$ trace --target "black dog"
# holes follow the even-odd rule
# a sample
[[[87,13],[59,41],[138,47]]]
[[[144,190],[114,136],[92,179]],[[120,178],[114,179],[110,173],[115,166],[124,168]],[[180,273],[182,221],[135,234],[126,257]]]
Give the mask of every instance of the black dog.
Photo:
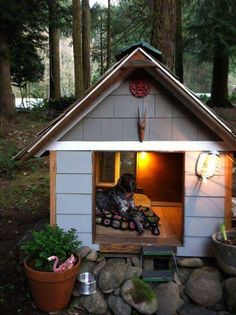
[[[146,219],[142,215],[136,208],[134,204],[133,195],[136,188],[135,177],[131,174],[123,174],[119,179],[116,186],[110,189],[104,190],[98,190],[96,194],[96,207],[101,210],[104,210],[118,213],[129,221],[133,221],[135,222],[138,233],[141,234],[144,232],[143,224],[142,222]]]

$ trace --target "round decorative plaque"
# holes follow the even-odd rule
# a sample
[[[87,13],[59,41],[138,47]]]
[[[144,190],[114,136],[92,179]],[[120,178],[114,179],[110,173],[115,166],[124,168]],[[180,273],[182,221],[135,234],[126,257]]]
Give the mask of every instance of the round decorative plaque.
[[[136,97],[144,97],[150,93],[150,88],[151,86],[149,81],[145,78],[135,78],[131,80],[129,86],[131,93]]]

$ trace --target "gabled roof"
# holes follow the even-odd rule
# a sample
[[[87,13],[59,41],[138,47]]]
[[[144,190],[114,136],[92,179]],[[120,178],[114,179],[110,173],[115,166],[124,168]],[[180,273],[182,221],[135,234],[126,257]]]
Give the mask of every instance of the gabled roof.
[[[83,98],[76,101],[61,114],[36,135],[36,138],[28,145],[24,148],[13,158],[17,159],[25,160],[35,155],[38,153],[46,150],[51,141],[56,139],[60,132],[70,125],[71,122],[78,118],[82,119],[92,108],[91,103],[113,84],[120,80],[123,80],[138,68],[143,68],[148,72],[168,90],[179,100],[196,116],[227,143],[236,151],[236,132],[207,106],[191,91],[187,88],[169,71],[158,61],[140,47],[138,47],[130,53],[129,48],[126,53],[129,53],[120,60],[110,69],[91,87],[87,90]]]

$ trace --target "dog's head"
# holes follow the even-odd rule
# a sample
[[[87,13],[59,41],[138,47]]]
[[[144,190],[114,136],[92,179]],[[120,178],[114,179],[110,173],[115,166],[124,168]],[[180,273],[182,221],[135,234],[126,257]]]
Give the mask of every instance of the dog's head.
[[[117,188],[121,191],[129,193],[133,193],[134,192],[136,188],[136,184],[134,176],[131,174],[130,174],[126,173],[128,174],[123,174],[119,179],[117,183]]]

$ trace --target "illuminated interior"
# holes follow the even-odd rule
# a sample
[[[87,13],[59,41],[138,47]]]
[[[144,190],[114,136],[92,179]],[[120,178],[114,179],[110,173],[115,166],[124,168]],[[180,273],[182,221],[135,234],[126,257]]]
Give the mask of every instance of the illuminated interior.
[[[120,243],[123,236],[126,243],[136,244],[136,242],[146,244],[156,244],[157,241],[160,244],[178,246],[182,244],[183,236],[183,220],[184,160],[184,153],[154,152],[95,152],[95,191],[98,189],[107,189],[115,186],[120,176],[125,173],[130,173],[135,176],[137,188],[134,197],[136,205],[136,197],[141,198],[149,203],[144,206],[151,209],[151,211],[160,217],[160,236],[152,235],[151,231],[146,231],[142,236],[137,238],[136,232],[115,230],[111,227],[106,227],[96,224],[94,239],[99,243],[105,244],[116,243]]]
[[[136,179],[137,188],[138,192],[146,194],[152,201],[173,202],[182,202],[183,188],[183,154],[179,153],[146,152],[145,152],[98,152],[96,155],[97,159],[96,176],[96,187],[99,188],[113,187],[116,183],[119,177],[124,173],[130,173],[134,175]]]

